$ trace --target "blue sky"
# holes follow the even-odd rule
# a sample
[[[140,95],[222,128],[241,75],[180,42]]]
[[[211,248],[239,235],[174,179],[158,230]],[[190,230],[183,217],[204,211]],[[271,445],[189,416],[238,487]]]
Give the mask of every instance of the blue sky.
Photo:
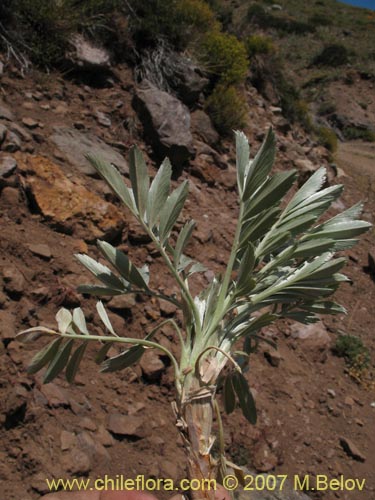
[[[338,0],[344,3],[359,7],[364,7],[370,9],[375,10],[375,0]]]

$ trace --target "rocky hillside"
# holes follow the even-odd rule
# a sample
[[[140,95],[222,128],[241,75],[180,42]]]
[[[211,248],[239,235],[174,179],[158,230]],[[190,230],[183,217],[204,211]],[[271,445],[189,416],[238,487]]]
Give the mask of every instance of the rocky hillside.
[[[311,117],[310,129],[320,136],[319,126],[331,128],[340,139],[352,139],[375,140],[375,110],[374,106],[375,60],[374,46],[375,42],[375,13],[369,10],[355,7],[333,0],[310,2],[301,2],[297,0],[282,0],[278,2],[263,0],[248,2],[238,0],[228,19],[228,29],[245,39],[250,40],[255,52],[255,57],[261,57],[262,48],[267,53],[269,72],[274,71],[281,63],[288,78],[294,84],[296,95],[300,99],[302,107]],[[274,99],[278,97],[268,91],[269,96]],[[264,44],[267,40],[274,45],[271,51],[271,45]],[[225,2],[229,11],[232,2]]]
[[[32,60],[27,66],[13,33],[14,19],[2,27],[8,49],[0,53],[0,219],[2,227],[0,273],[0,423],[1,427],[0,476],[4,498],[8,500],[32,500],[47,492],[45,477],[108,476],[186,477],[185,462],[169,403],[173,400],[172,372],[166,359],[148,350],[140,365],[116,374],[99,374],[94,361],[95,347],[89,349],[75,385],[69,386],[62,376],[44,386],[39,375],[26,375],[26,367],[37,346],[18,343],[14,338],[17,331],[40,324],[54,326],[57,308],[82,306],[95,330],[99,324],[93,301],[76,293],[76,286],[91,279],[73,257],[77,251],[99,257],[95,239],[105,239],[128,253],[137,266],[147,261],[160,292],[174,287],[153,247],[102,180],[98,179],[84,156],[89,151],[115,164],[126,179],[128,174],[126,156],[131,145],[137,143],[146,156],[151,174],[156,173],[160,160],[167,154],[172,160],[176,180],[189,179],[190,195],[183,217],[198,221],[188,255],[199,256],[210,271],[198,276],[197,289],[223,270],[229,252],[237,211],[233,141],[230,133],[216,125],[212,95],[222,96],[227,91],[245,105],[244,127],[255,152],[270,125],[277,131],[277,171],[297,167],[300,184],[321,165],[328,166],[329,183],[344,183],[347,191],[332,209],[340,212],[362,198],[365,202],[364,218],[372,223],[375,204],[373,171],[368,166],[364,177],[355,160],[355,150],[347,163],[331,164],[331,153],[310,136],[302,125],[285,118],[282,108],[261,94],[241,68],[228,76],[224,69],[207,71],[203,63],[177,49],[178,40],[171,46],[148,44],[142,47],[147,31],[135,27],[123,45],[114,42],[113,49],[101,36],[95,41],[83,30],[72,36],[62,62],[44,72]],[[259,409],[259,424],[249,426],[237,410],[232,418],[225,418],[227,452],[234,462],[260,472],[273,471],[277,474],[323,474],[366,479],[364,492],[340,492],[340,499],[371,498],[375,491],[373,418],[375,410],[372,373],[374,347],[372,309],[374,298],[374,234],[369,232],[348,255],[347,273],[353,281],[338,292],[337,300],[348,308],[348,315],[325,319],[308,327],[288,322],[276,325],[263,333],[280,344],[278,352],[263,344],[253,357],[248,378]],[[139,337],[151,323],[174,314],[174,309],[161,303],[119,296],[106,302],[115,328]],[[172,62],[178,72],[158,74],[154,70],[159,56]],[[174,335],[165,327],[158,339],[175,352]],[[311,498],[334,499],[335,492],[310,492]],[[342,345],[352,342],[355,337],[357,352]],[[144,13],[134,9],[133,19],[143,19]],[[134,47],[122,58],[120,47]],[[208,22],[217,22],[207,10]],[[230,38],[237,52],[243,50]],[[116,16],[116,26],[123,26]]]

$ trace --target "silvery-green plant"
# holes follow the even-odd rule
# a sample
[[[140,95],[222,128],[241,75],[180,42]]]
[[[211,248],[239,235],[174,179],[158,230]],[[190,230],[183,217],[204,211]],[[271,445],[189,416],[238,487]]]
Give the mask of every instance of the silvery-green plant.
[[[249,159],[249,144],[243,133],[236,132],[237,181],[239,196],[239,212],[233,244],[226,269],[222,276],[216,276],[199,295],[193,296],[190,289],[191,276],[205,269],[202,264],[185,255],[184,251],[194,231],[194,220],[189,221],[178,232],[174,229],[188,194],[188,182],[184,181],[171,192],[171,164],[165,159],[151,183],[146,164],[139,149],[135,147],[130,151],[129,172],[131,187],[127,185],[115,167],[92,156],[88,157],[92,164],[143,228],[156,247],[178,287],[179,294],[162,294],[151,285],[148,267],[137,268],[124,253],[104,241],[98,241],[98,246],[109,267],[86,255],[78,254],[77,259],[92,273],[99,283],[79,286],[79,292],[99,296],[112,296],[126,294],[143,294],[173,303],[182,313],[183,321],[168,319],[159,323],[142,339],[124,336],[114,330],[103,304],[100,300],[96,307],[104,326],[104,335],[91,335],[81,308],[72,310],[60,309],[56,316],[57,330],[37,326],[20,333],[18,337],[29,341],[42,334],[51,341],[32,359],[28,371],[33,374],[45,367],[44,382],[48,383],[65,370],[67,380],[72,383],[89,342],[96,342],[101,346],[96,359],[105,373],[121,370],[139,361],[146,349],[158,349],[168,356],[174,369],[176,396],[174,406],[177,424],[186,448],[189,473],[192,478],[214,478],[224,474],[227,466],[222,438],[217,455],[213,456],[213,415],[217,415],[221,439],[222,429],[217,394],[222,386],[224,410],[228,413],[234,412],[237,401],[246,419],[253,424],[257,421],[255,405],[244,372],[250,354],[261,338],[260,330],[281,318],[290,318],[306,324],[319,320],[319,315],[345,313],[345,308],[327,299],[347,278],[339,272],[345,263],[345,257],[335,257],[335,253],[352,247],[360,234],[369,229],[370,223],[358,220],[361,210],[360,203],[324,222],[318,221],[343,190],[341,185],[325,187],[326,173],[324,168],[318,169],[282,208],[282,202],[296,180],[296,171],[281,172],[271,175],[276,150],[274,133],[270,130],[254,159]],[[173,326],[181,349],[178,357],[154,339],[155,334],[166,322]],[[124,348],[118,356],[108,357],[109,347],[116,343]],[[193,492],[194,497],[209,497],[213,492]],[[237,351],[240,339],[244,345]]]

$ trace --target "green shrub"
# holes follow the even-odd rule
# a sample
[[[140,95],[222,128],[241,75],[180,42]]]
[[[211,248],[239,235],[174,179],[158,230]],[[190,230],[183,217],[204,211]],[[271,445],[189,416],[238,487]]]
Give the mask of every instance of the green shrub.
[[[349,140],[362,140],[368,142],[375,142],[375,132],[371,130],[366,128],[352,127],[347,127],[343,129],[343,131],[344,137]]]
[[[336,134],[335,133],[331,128],[322,126],[318,128],[318,137],[320,144],[321,144],[328,149],[331,153],[335,153],[337,151],[337,147],[338,143]]]
[[[232,35],[215,30],[206,34],[199,49],[201,62],[206,66],[207,70],[211,72],[221,84],[230,85],[240,83],[244,80],[248,71],[249,63],[247,56],[247,52],[244,44]]]
[[[95,34],[95,40],[107,38],[112,31],[110,16],[121,4],[121,0],[87,0],[81,3],[74,0],[53,0],[49,1],[41,0],[5,0],[0,7],[0,18],[5,25],[5,29],[10,36],[10,41],[18,51],[24,54],[35,64],[42,67],[49,67],[58,65],[63,58],[65,54],[71,34],[78,31],[85,32],[91,35]]]
[[[291,17],[286,17],[272,14],[272,13],[265,10],[265,8],[258,4],[251,4],[247,12],[247,20],[250,22],[255,24],[261,28],[266,29],[273,29],[287,33],[302,34],[311,33],[316,31],[315,25],[313,24],[297,20]]]
[[[323,115],[328,115],[336,112],[336,107],[335,103],[328,101],[321,103],[318,108],[318,114],[322,116]]]
[[[315,57],[313,61],[313,65],[327,66],[334,67],[346,64],[349,62],[349,53],[348,49],[344,46],[340,44],[332,44],[327,46],[317,55]]]
[[[69,35],[75,27],[73,14],[69,8],[67,8],[66,2],[47,2],[43,0],[15,0],[12,5],[12,15],[17,31],[17,35],[15,43],[20,45],[34,63],[40,66],[45,67],[51,66],[57,63],[63,58],[67,44],[67,40]]]
[[[358,368],[365,369],[369,366],[370,360],[370,356],[368,348],[365,346],[360,338],[353,335],[340,335],[337,339],[334,347],[334,351],[338,356],[343,357],[349,366]]]
[[[270,54],[276,51],[276,47],[275,46],[270,38],[263,35],[253,35],[246,38],[244,42],[249,58],[260,54],[265,55]]]
[[[166,39],[176,48],[180,50],[185,49],[195,36],[202,34],[209,30],[215,29],[218,25],[213,12],[208,4],[202,0],[180,0],[177,2],[174,0],[149,0],[146,2],[140,2],[133,0],[131,3],[136,14],[136,18],[131,18],[131,24],[135,40],[139,46],[145,46],[154,45],[162,36]]]
[[[319,13],[315,13],[309,18],[308,23],[317,27],[322,26],[330,26],[333,24],[331,18],[326,15],[327,14]]]
[[[233,86],[226,87],[223,85],[218,85],[206,101],[206,108],[215,126],[220,133],[224,135],[229,135],[233,130],[243,128],[246,126],[246,118],[248,111],[246,100],[240,94]]]

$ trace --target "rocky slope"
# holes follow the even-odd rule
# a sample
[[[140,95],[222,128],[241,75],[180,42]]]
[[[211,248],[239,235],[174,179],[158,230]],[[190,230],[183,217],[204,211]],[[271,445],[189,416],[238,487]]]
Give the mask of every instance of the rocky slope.
[[[148,158],[151,172],[155,173],[161,156],[167,154],[173,157],[176,177],[190,180],[190,197],[183,217],[197,220],[197,229],[187,253],[198,256],[214,273],[222,271],[229,251],[236,213],[234,154],[232,141],[221,139],[197,101],[187,106],[172,95],[149,86],[136,85],[130,67],[118,66],[98,87],[63,78],[60,74],[41,74],[35,71],[24,76],[7,63],[0,84],[0,185],[1,249],[0,296],[1,352],[0,377],[1,404],[0,417],[1,432],[0,471],[3,495],[7,500],[32,500],[47,492],[45,477],[97,476],[123,474],[129,477],[137,476],[182,478],[186,475],[184,458],[169,403],[173,398],[171,372],[165,359],[149,351],[140,365],[115,375],[99,375],[93,362],[94,346],[90,350],[74,386],[69,386],[62,377],[47,385],[42,385],[40,375],[28,376],[25,370],[35,347],[14,341],[16,331],[39,324],[52,325],[57,308],[81,305],[87,313],[94,310],[94,302],[77,294],[74,288],[88,277],[71,255],[80,251],[98,257],[95,238],[104,238],[129,253],[136,264],[149,262],[152,278],[161,290],[174,287],[152,247],[103,182],[96,178],[85,158],[86,152],[95,152],[116,164],[126,178],[127,172],[126,153],[136,142]],[[374,286],[368,267],[368,251],[375,241],[372,233],[363,237],[360,245],[350,252],[347,273],[354,281],[340,290],[338,298],[349,310],[348,316],[325,320],[309,328],[287,322],[270,328],[266,334],[280,342],[277,354],[262,346],[253,359],[248,377],[259,407],[259,423],[252,428],[237,411],[231,419],[225,418],[227,451],[234,461],[260,472],[273,471],[277,474],[306,474],[366,478],[365,492],[339,492],[339,499],[371,498],[375,490],[372,422],[374,417],[374,393],[348,376],[344,361],[334,356],[331,349],[339,332],[356,333],[373,352],[372,317]],[[334,208],[338,212],[361,198],[366,202],[364,217],[372,222],[375,200],[372,172],[366,181],[351,162],[338,169],[328,166],[328,152],[310,139],[301,128],[293,127],[251,86],[245,88],[250,111],[248,134],[254,152],[271,124],[276,130],[278,142],[277,169],[299,168],[301,182],[322,163],[329,167],[330,182],[343,182],[348,189]],[[107,303],[115,327],[138,336],[149,323],[175,313],[163,304],[116,298]],[[165,328],[159,339],[175,350],[172,332]],[[326,500],[337,498],[336,492],[310,493]],[[210,272],[197,278],[196,290],[213,276]],[[99,325],[97,316],[89,316],[94,329]],[[99,64],[94,70],[103,74]]]

